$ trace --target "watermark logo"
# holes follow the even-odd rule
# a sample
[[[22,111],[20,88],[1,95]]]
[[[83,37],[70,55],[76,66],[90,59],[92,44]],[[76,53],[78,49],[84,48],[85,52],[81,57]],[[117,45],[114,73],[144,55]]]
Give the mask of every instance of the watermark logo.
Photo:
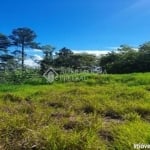
[[[54,82],[55,79],[58,75],[56,71],[52,68],[50,67],[43,75],[46,80],[50,83]]]
[[[134,149],[140,149],[138,150],[145,149],[150,149],[150,144],[134,144]]]
[[[67,81],[74,82],[80,81],[87,80],[88,77],[87,74],[92,73],[101,73],[101,69],[100,71],[98,67],[96,71],[96,69],[84,69],[86,68],[82,69],[80,67],[80,69],[64,68],[55,68],[55,69],[51,67],[43,74],[44,77],[49,83],[53,83],[54,81],[69,82]]]

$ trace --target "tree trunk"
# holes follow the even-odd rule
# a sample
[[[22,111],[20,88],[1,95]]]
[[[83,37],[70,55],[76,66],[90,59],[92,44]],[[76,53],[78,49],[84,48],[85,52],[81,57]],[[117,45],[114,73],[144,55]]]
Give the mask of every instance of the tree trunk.
[[[21,64],[22,70],[23,73],[24,69],[24,44],[22,44],[22,64],[21,62],[22,66]]]

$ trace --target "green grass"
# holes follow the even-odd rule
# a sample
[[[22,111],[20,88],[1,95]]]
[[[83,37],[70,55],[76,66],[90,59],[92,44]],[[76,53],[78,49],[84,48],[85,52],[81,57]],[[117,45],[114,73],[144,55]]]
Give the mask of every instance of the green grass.
[[[133,144],[141,143],[146,144],[150,144],[150,73],[141,73],[135,74],[113,75],[88,75],[88,80],[75,82],[65,82],[67,83],[55,82],[52,84],[43,84],[34,81],[34,85],[28,83],[20,85],[0,84],[0,149],[5,150],[32,150],[30,149],[37,150],[130,150],[134,149]]]

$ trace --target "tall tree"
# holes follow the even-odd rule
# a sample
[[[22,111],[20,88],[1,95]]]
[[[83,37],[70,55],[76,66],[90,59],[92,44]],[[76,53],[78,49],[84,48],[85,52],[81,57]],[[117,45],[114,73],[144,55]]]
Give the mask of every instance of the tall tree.
[[[1,33],[0,34],[0,50],[3,51],[7,51],[7,49],[10,45],[10,42],[7,36]]]
[[[149,54],[150,54],[150,41],[145,43],[141,45],[140,46],[139,51],[142,52]]]
[[[41,47],[41,51],[42,50],[44,54],[46,59],[53,60],[53,53],[55,49],[55,48],[50,45],[45,45]]]
[[[138,60],[139,71],[140,70],[142,72],[149,72],[150,70],[150,42],[148,42],[144,43],[144,44],[140,46],[139,51],[139,56],[137,60]]]
[[[9,67],[12,66],[13,58],[13,56],[8,53],[8,47],[10,46],[10,42],[8,37],[5,35],[1,33],[0,34],[0,53],[1,51],[0,56],[0,71],[1,69],[4,70],[7,68],[11,68]]]
[[[72,55],[70,61],[69,62],[71,66],[71,67],[76,68],[89,67],[89,68],[93,66],[97,65],[96,62],[96,56],[91,54],[83,53],[79,53],[81,54],[76,54]]]
[[[105,68],[106,68],[107,72],[110,73],[127,73],[136,72],[138,71],[137,66],[137,60],[138,52],[131,47],[127,45],[121,45],[117,52],[111,52],[100,58],[100,65]]]
[[[44,53],[44,57],[40,64],[41,68],[41,73],[43,73],[51,66],[53,66],[53,53],[55,49],[55,48],[50,45],[45,45],[40,48],[43,52]]]
[[[56,57],[57,56],[54,62],[55,66],[58,67],[71,67],[70,61],[71,57],[73,54],[73,52],[69,49],[65,47],[61,49],[60,48],[59,52],[56,53]]]
[[[11,39],[12,45],[16,46],[21,48],[21,61],[22,71],[24,71],[24,66],[25,52],[25,48],[33,48],[33,45],[36,45],[34,41],[34,40],[36,37],[36,35],[34,31],[29,28],[25,27],[21,28],[18,28],[13,30],[11,35],[8,37]]]

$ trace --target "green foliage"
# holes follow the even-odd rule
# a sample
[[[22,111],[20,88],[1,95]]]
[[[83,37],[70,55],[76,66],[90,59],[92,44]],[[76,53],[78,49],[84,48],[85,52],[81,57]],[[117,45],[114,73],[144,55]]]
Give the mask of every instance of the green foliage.
[[[84,53],[80,54],[74,54],[71,50],[66,48],[61,48],[63,49],[60,49],[58,53],[56,53],[57,56],[55,60],[54,58],[54,66],[59,67],[66,67],[77,68],[90,67],[96,64],[96,56],[89,54]]]
[[[43,84],[47,84],[47,82],[45,78],[41,75],[39,74],[39,70],[33,69],[25,69],[27,70],[23,72],[20,70],[10,70],[3,72],[0,73],[1,77],[0,75],[0,83],[11,84],[29,84],[36,85]]]
[[[7,36],[1,33],[0,34],[0,51],[7,51],[7,49],[10,45],[10,42]]]
[[[83,68],[84,66],[88,67],[92,67],[92,66],[96,65],[96,56],[89,54],[84,53],[80,54],[75,54],[71,56],[70,61],[70,66],[74,68]]]
[[[57,56],[55,60],[54,61],[54,65],[57,67],[70,67],[70,63],[71,57],[73,54],[73,52],[69,49],[65,47],[61,49],[60,48],[59,52],[56,53]]]
[[[8,48],[11,44],[7,36],[3,34],[0,34],[0,71],[5,71],[9,69],[12,69],[12,67],[14,63],[14,57],[9,53],[8,52]]]
[[[107,72],[110,73],[124,73],[141,72],[149,72],[150,70],[150,46],[149,42],[144,44],[138,49],[140,50],[135,50],[130,47],[126,45],[121,45],[117,52],[111,52],[101,57],[100,61],[100,65],[106,68]]]
[[[49,45],[44,45],[46,46],[42,46],[41,49],[42,50],[44,54],[44,58],[43,59],[40,63],[40,66],[41,70],[40,70],[42,74],[46,71],[49,67],[54,65],[53,58],[53,53],[55,49],[55,48]]]

